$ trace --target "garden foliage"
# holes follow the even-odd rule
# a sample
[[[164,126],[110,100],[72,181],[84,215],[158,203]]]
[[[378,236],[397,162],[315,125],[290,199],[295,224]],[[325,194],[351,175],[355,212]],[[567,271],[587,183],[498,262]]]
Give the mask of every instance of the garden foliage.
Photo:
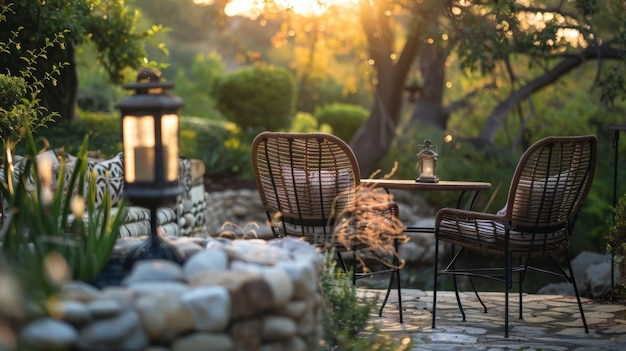
[[[333,250],[326,251],[326,259],[321,281],[325,307],[323,311],[323,318],[324,336],[320,341],[319,349],[325,351],[336,350],[351,351],[370,350],[389,351],[393,350],[398,351],[410,349],[410,343],[404,342],[400,345],[385,334],[380,332],[376,325],[372,325],[369,320],[372,311],[377,303],[377,299],[370,299],[359,296],[357,288],[352,282],[350,276],[353,272],[345,272],[337,268]]]
[[[290,124],[295,111],[296,87],[293,75],[286,69],[267,64],[257,64],[252,66],[244,67],[225,76],[219,86],[217,93],[217,106],[227,119],[235,123],[245,130],[277,130],[286,129]]]
[[[369,116],[369,111],[362,106],[342,103],[332,103],[316,108],[314,114],[320,126],[321,125],[326,124],[332,127],[332,133],[336,135],[346,142],[349,142],[358,130],[365,122]]]
[[[19,163],[13,161],[14,156],[11,149],[5,150],[4,173],[0,189],[3,198],[6,203],[0,234],[2,253],[0,257],[0,268],[15,272],[24,291],[34,300],[42,302],[51,295],[64,283],[70,280],[93,280],[108,261],[125,215],[125,202],[117,203],[117,212],[113,213],[110,196],[104,195],[102,204],[97,207],[95,198],[96,194],[95,176],[91,175],[87,161],[88,136],[86,136],[72,167],[68,167],[65,158],[60,159],[60,168],[54,169],[51,163],[42,162],[31,131],[26,129],[26,153]]]

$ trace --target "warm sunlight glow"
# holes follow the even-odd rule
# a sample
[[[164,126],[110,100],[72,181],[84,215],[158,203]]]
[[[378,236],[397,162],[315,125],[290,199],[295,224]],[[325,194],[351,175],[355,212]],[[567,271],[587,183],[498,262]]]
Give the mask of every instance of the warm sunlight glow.
[[[331,6],[338,5],[357,4],[359,0],[275,0],[274,2],[279,10],[291,10],[295,13],[308,16],[313,15],[318,15],[322,13]],[[263,11],[266,0],[232,0],[225,6],[225,14],[229,16],[235,16],[240,15],[253,18],[258,17]],[[194,0],[195,3],[202,4],[211,4],[214,0]]]

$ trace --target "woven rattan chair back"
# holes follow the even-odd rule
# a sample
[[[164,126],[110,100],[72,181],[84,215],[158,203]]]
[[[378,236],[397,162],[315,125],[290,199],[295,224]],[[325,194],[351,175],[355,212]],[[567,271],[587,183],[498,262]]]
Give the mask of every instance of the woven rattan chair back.
[[[572,227],[590,188],[595,169],[597,141],[593,135],[567,137],[548,137],[535,142],[521,157],[511,182],[505,214],[510,224],[511,231],[520,233],[545,234],[544,236],[534,236],[536,244],[547,245],[546,250],[550,250],[550,244],[560,247],[568,246]]]
[[[263,132],[256,137],[252,146],[252,162],[257,187],[265,210],[272,225],[275,236],[300,236],[312,243],[318,245],[329,243],[332,239],[334,222],[338,215],[350,210],[354,205],[354,194],[360,180],[358,164],[353,152],[345,142],[334,135],[323,133],[305,133]]]

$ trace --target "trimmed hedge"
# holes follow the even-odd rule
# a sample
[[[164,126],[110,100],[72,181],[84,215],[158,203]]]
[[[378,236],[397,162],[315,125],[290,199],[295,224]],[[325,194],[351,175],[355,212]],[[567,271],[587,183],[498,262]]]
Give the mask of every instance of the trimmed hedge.
[[[333,103],[316,109],[314,115],[318,121],[319,125],[328,124],[332,129],[332,133],[336,135],[345,141],[349,143],[356,132],[365,122],[369,115],[369,111],[361,106],[342,103]]]
[[[246,130],[250,129],[267,130],[279,130],[288,128],[295,110],[296,88],[295,80],[292,74],[286,69],[270,65],[260,64],[240,69],[225,76],[217,90],[217,106],[226,118]]]

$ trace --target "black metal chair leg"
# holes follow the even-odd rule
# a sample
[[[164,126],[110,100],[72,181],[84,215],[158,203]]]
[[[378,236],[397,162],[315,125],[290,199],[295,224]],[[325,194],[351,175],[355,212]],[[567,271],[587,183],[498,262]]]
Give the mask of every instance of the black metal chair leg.
[[[453,280],[453,284],[456,298],[459,309],[462,316],[462,321],[466,321],[466,318],[460,297],[457,280],[457,278],[456,273],[452,275]],[[454,257],[452,262],[451,263],[452,270],[455,270],[456,266],[456,261],[459,256],[463,250],[463,248],[461,248],[458,254]],[[451,245],[452,249],[451,253],[452,252],[454,253],[455,249],[454,245]],[[478,294],[474,288],[476,295],[479,299]],[[473,282],[472,280],[472,284],[473,286]]]
[[[401,281],[399,265],[399,260],[397,255],[398,251],[398,243],[397,239],[394,239],[395,254],[392,260],[392,269],[390,273],[391,274],[386,294],[379,311],[379,316],[382,316],[382,312],[387,302],[393,285],[394,279],[398,282],[396,283],[397,289],[399,309],[399,322],[403,324],[402,296],[401,298]]]
[[[399,266],[400,264],[398,254],[399,256],[398,245],[398,240],[394,239],[395,252],[394,256],[396,261],[394,267],[397,280],[397,290],[398,298],[399,318],[399,322],[403,324],[403,310],[402,306],[401,283],[400,270]]]
[[[436,329],[435,323],[436,325],[436,311],[437,295],[438,273],[438,264],[439,244],[439,240],[435,237],[435,250],[434,265],[433,294],[432,317],[431,329]]]
[[[383,301],[379,311],[379,316],[382,316],[382,312],[388,300],[393,284],[395,277],[395,273],[396,272],[392,271],[390,277],[387,290]]]
[[[523,271],[519,271],[518,273],[519,289],[518,293],[519,301],[519,319],[522,320],[523,318],[523,287],[524,273],[525,275],[527,265],[523,266],[525,267]],[[518,265],[521,266],[522,262],[521,257],[518,262]],[[529,263],[527,259],[526,263]]]
[[[508,230],[505,237],[505,253],[504,257],[505,263],[505,272],[504,270],[505,277],[504,281],[505,287],[505,302],[504,300],[505,308],[505,321],[504,325],[505,333],[505,338],[508,338],[509,328],[509,291],[512,286],[512,276],[511,261],[511,256],[509,252],[509,235]]]
[[[577,301],[584,328],[585,332],[585,333],[589,333],[588,325],[587,324],[582,305],[579,292],[577,286],[574,275],[570,260],[569,259],[569,255],[566,255],[567,259],[569,271],[571,282],[573,286]]]

